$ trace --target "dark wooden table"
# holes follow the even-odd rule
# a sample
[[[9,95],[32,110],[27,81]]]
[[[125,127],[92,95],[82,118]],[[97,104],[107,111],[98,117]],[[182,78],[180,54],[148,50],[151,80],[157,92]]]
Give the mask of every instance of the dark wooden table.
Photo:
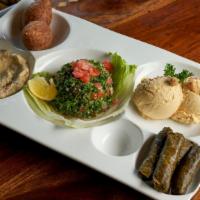
[[[0,145],[0,199],[19,200],[39,200],[37,199],[54,200],[142,200],[150,199],[141,194],[84,166],[43,147],[21,136],[20,135],[1,126]],[[155,45],[191,59],[200,62],[200,0],[97,0],[81,0],[78,2],[69,4],[65,7],[59,7],[60,10],[83,18],[110,29]],[[193,200],[200,200],[200,191]],[[54,0],[54,7],[57,7],[58,1]]]

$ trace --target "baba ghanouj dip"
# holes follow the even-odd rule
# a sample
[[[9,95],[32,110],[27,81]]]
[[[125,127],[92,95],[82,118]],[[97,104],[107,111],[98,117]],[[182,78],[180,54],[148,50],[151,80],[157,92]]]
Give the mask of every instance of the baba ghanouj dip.
[[[29,77],[29,68],[26,59],[19,54],[10,53],[9,51],[4,50],[0,50],[0,99],[7,97],[17,92],[24,86],[27,81]]]

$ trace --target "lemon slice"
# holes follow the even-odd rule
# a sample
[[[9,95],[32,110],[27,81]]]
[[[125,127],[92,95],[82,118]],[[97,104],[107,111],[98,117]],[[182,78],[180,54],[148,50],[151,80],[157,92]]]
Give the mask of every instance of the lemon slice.
[[[57,95],[57,91],[55,85],[52,78],[51,80],[50,78],[49,84],[44,77],[36,77],[28,81],[28,85],[29,89],[33,95],[34,95],[42,100],[49,101],[53,100],[56,96]]]

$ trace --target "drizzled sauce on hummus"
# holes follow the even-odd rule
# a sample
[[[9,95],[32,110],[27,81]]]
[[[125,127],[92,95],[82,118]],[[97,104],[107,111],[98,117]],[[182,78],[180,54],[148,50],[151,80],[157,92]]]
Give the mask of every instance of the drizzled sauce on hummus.
[[[0,50],[0,99],[11,95],[15,93],[21,89],[27,81],[29,77],[29,68],[27,62],[22,56],[18,54],[14,54],[9,52],[5,50]]]

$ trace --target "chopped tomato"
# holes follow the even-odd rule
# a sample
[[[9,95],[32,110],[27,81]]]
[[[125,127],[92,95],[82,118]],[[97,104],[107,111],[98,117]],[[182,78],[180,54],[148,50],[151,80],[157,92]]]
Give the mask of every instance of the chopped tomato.
[[[84,76],[84,73],[82,71],[78,70],[74,70],[72,73],[75,78],[80,78]]]
[[[90,77],[88,73],[85,73],[83,77],[79,78],[85,83],[88,83],[90,81]]]
[[[99,70],[93,67],[91,67],[89,71],[91,76],[95,76],[94,77],[101,75],[100,74]]]
[[[72,73],[74,77],[79,79],[83,81],[84,83],[88,83],[90,80],[91,76],[95,77],[100,75],[100,74],[99,70],[94,67],[89,61],[85,60],[81,59],[83,60],[79,60],[75,62],[73,62],[71,63],[73,68],[73,72]]]
[[[105,60],[101,63],[103,63],[105,69],[109,72],[111,72],[113,67],[112,63],[108,60]]]
[[[75,68],[78,68],[84,70],[90,70],[88,69],[92,66],[91,65],[87,60],[82,59],[77,61],[73,63],[72,62],[72,66]]]
[[[104,96],[104,93],[102,92],[98,92],[97,96],[99,97],[97,98],[100,98]]]
[[[98,83],[94,83],[94,85],[98,90],[102,90],[102,86],[101,83],[97,82]]]
[[[113,82],[111,77],[109,77],[106,82],[108,85],[111,85]]]
[[[104,96],[104,93],[103,92],[99,92],[97,93],[93,93],[92,95],[92,99],[95,100],[96,100]]]

